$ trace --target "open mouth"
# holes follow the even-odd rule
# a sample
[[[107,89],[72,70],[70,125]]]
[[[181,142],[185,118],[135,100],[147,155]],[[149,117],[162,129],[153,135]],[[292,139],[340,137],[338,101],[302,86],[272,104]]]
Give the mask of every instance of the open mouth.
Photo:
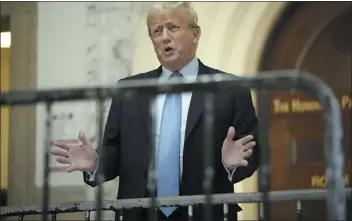
[[[172,51],[174,49],[171,47],[165,47],[164,50],[165,53],[168,53]]]

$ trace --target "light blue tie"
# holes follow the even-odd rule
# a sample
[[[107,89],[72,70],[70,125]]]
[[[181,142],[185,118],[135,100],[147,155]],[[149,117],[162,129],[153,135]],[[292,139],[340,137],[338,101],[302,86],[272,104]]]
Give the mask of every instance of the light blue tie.
[[[158,151],[157,160],[157,193],[158,197],[169,196],[179,196],[180,163],[180,147],[181,125],[182,103],[182,99],[181,94],[167,94],[165,102],[163,108],[161,121]],[[172,214],[176,207],[161,207],[160,209],[167,217]],[[172,77],[176,76],[180,77],[183,75],[179,72],[175,72],[170,76]]]

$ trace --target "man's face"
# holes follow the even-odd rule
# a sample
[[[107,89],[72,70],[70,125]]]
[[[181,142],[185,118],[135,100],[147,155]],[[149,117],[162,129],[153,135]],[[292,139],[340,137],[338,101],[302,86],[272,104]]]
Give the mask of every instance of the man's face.
[[[158,59],[161,64],[172,71],[176,71],[180,69],[194,58],[196,53],[197,45],[200,35],[200,28],[190,27],[189,20],[185,13],[181,11],[165,11],[167,12],[157,13],[150,17],[148,22],[150,34],[155,51]]]

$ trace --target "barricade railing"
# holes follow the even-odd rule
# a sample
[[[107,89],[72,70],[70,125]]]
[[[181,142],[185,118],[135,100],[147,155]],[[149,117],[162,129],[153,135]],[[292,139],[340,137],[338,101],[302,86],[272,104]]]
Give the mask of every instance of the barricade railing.
[[[268,193],[270,202],[296,202],[296,221],[303,220],[302,211],[305,209],[302,206],[302,202],[306,202],[321,201],[326,199],[327,190],[323,189],[309,189],[305,190],[297,190],[271,191]],[[263,202],[263,194],[258,192],[252,193],[212,194],[212,205],[223,205],[223,212],[224,220],[226,220],[228,212],[227,209],[227,205],[233,203],[259,203],[260,219],[263,220],[263,208],[261,202]],[[81,212],[85,212],[85,220],[90,220],[91,211],[92,212],[96,211],[96,202],[92,201],[88,201],[84,202],[79,202],[58,204],[49,206],[48,211],[51,216],[56,218],[58,214]],[[188,206],[188,219],[193,220],[193,206],[204,204],[205,200],[204,195],[194,195],[192,196],[166,197],[160,197],[156,199],[156,206]],[[103,200],[101,207],[101,211],[115,211],[140,207],[143,208],[151,208],[150,198],[138,198],[136,199],[112,200]],[[21,220],[25,216],[42,214],[43,210],[42,206],[25,206],[21,207],[15,206],[1,207],[1,216],[6,217],[12,217],[16,216]],[[345,188],[345,193],[347,198],[351,198],[351,188]],[[122,220],[123,220],[123,217],[118,217]]]
[[[220,89],[237,90],[238,91],[252,89],[257,89],[257,93],[259,112],[259,144],[261,148],[260,152],[259,189],[262,195],[260,201],[264,220],[270,220],[269,203],[273,196],[269,194],[270,187],[269,183],[270,179],[269,150],[268,144],[269,116],[268,90],[281,89],[293,89],[307,93],[317,99],[323,107],[325,127],[324,134],[324,153],[326,165],[327,188],[325,192],[321,194],[321,199],[327,199],[327,220],[345,220],[346,205],[346,194],[343,179],[343,161],[341,115],[338,102],[332,90],[321,80],[311,74],[295,70],[264,72],[250,78],[243,78],[215,73],[211,75],[200,75],[195,83],[186,79],[175,79],[162,83],[156,79],[123,81],[112,87],[80,88],[30,91],[17,91],[1,93],[1,105],[28,105],[40,103],[45,103],[47,112],[45,144],[46,150],[44,156],[44,181],[42,207],[41,213],[43,220],[48,220],[49,212],[54,212],[49,209],[49,156],[51,137],[51,107],[54,102],[82,100],[98,100],[98,143],[102,144],[103,120],[103,101],[121,93],[129,97],[147,94],[155,96],[162,93],[177,92],[206,91],[205,102],[205,133],[204,170],[204,178],[203,183],[205,196],[189,196],[175,197],[168,200],[174,204],[189,206],[195,203],[204,204],[205,220],[211,221],[212,209],[211,205],[218,199],[223,203],[238,202],[239,194],[212,195],[212,187],[213,175],[211,158],[212,154],[212,149],[210,145],[212,140],[213,106],[213,93]],[[160,204],[156,196],[155,159],[153,159],[149,170],[148,188],[151,197],[143,201],[150,209],[150,220],[157,220],[157,206],[167,206],[167,200]],[[98,183],[95,208],[97,220],[101,220],[101,212],[107,205],[102,196],[102,182],[104,178],[101,167],[97,173]],[[127,208],[130,202],[135,206],[142,206],[141,201],[115,201],[117,208]],[[1,208],[1,216],[10,214],[8,210],[12,207]],[[280,201],[294,196],[292,195],[281,195]],[[299,196],[303,199],[313,192],[305,194]],[[249,193],[248,199],[257,195]],[[149,130],[154,131],[154,125]],[[154,153],[150,155],[154,158]]]

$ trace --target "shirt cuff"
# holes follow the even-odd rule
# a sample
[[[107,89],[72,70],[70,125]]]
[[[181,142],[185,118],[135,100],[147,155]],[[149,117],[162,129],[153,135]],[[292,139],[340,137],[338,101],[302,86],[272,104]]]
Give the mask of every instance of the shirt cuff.
[[[224,167],[228,174],[228,179],[231,183],[232,182],[234,173],[235,173],[236,169],[236,167],[232,168],[228,168],[225,164],[223,159],[222,157],[222,162]]]
[[[89,182],[91,182],[95,181],[95,178],[96,174],[99,164],[99,159],[97,165],[97,166],[94,171],[93,173],[87,172],[88,176],[87,178]]]

